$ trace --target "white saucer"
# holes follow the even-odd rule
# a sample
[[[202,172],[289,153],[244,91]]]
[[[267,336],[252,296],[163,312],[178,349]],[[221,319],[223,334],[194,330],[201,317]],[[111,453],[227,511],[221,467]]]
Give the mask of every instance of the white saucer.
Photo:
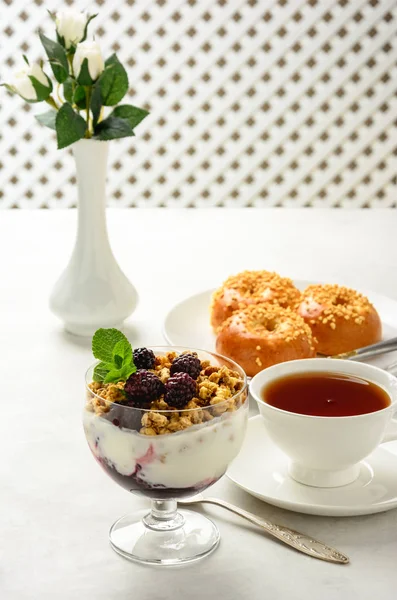
[[[252,495],[273,505],[296,512],[327,516],[351,516],[371,514],[386,511],[397,507],[397,443],[393,442],[381,446],[362,463],[359,478],[351,484],[336,488],[316,488],[300,484],[291,479],[287,473],[288,459],[284,453],[276,447],[268,437],[261,415],[249,419],[247,433],[242,449],[227,472],[227,476],[238,486]]]
[[[163,334],[167,342],[171,345],[203,349],[210,351],[215,351],[215,336],[210,325],[210,316],[209,309],[211,301],[211,296],[214,290],[207,290],[190,297],[177,304],[170,310],[165,319],[163,329]],[[383,325],[383,338],[388,339],[397,336],[397,301],[387,297],[363,290],[359,290],[373,303],[379,314]],[[397,351],[368,360],[369,363],[382,367],[389,365],[397,360]],[[302,280],[294,280],[294,285],[300,289],[304,289],[313,282]]]

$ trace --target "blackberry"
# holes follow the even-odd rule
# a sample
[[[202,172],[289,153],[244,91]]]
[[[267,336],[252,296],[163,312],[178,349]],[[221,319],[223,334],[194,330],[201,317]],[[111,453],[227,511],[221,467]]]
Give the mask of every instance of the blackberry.
[[[139,369],[153,369],[155,364],[155,356],[153,351],[147,348],[136,348],[133,353],[133,358],[135,366]]]
[[[171,375],[172,375],[178,372],[184,372],[194,379],[197,379],[201,371],[201,363],[198,357],[192,354],[184,354],[175,358],[171,366],[170,371]]]
[[[155,374],[145,370],[138,370],[129,377],[125,384],[124,388],[127,398],[127,405],[140,408],[145,407],[158,398],[163,394],[165,390],[164,385],[160,379]]]
[[[165,388],[166,388],[165,397],[166,402],[171,406],[177,408],[182,408],[196,395],[197,387],[196,381],[187,373],[183,372],[179,372],[170,377],[166,383]]]

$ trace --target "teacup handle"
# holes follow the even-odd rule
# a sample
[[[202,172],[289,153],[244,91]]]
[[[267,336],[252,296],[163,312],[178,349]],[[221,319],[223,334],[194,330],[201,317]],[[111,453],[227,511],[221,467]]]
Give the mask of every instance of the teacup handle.
[[[386,431],[384,435],[381,443],[397,440],[397,406],[393,412],[393,416],[389,423]]]

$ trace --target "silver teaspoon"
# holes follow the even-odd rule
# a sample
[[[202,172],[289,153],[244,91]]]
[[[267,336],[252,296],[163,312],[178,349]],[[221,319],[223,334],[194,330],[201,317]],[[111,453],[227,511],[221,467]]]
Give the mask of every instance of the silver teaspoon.
[[[348,352],[335,355],[331,356],[330,358],[344,359],[355,360],[359,361],[397,350],[397,338],[391,338],[393,339],[386,340],[364,347]]]
[[[268,533],[274,537],[297,550],[310,556],[322,560],[342,564],[349,564],[349,557],[335,549],[326,545],[321,542],[316,540],[311,537],[286,527],[279,525],[258,517],[251,513],[233,505],[223,500],[214,498],[205,498],[201,496],[197,496],[193,498],[184,500],[178,500],[178,504],[188,505],[206,503],[220,506],[244,518],[263,529]]]

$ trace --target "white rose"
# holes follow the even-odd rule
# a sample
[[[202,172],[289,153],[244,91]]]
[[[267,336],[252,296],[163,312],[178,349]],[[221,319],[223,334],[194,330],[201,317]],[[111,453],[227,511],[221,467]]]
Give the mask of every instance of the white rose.
[[[65,49],[70,49],[71,45],[75,45],[83,39],[86,25],[89,17],[84,13],[71,9],[67,9],[57,12],[55,21],[58,35],[64,39]]]
[[[86,41],[77,45],[76,51],[73,60],[74,77],[78,78],[83,63],[86,57],[88,61],[88,68],[91,79],[95,81],[104,70],[104,62],[99,44],[94,41]]]
[[[39,83],[48,88],[50,94],[52,87],[51,82],[38,64],[32,64],[31,66],[27,66],[23,69],[15,73],[11,85],[14,91],[27,101],[37,101],[37,94],[30,77],[34,77]]]

